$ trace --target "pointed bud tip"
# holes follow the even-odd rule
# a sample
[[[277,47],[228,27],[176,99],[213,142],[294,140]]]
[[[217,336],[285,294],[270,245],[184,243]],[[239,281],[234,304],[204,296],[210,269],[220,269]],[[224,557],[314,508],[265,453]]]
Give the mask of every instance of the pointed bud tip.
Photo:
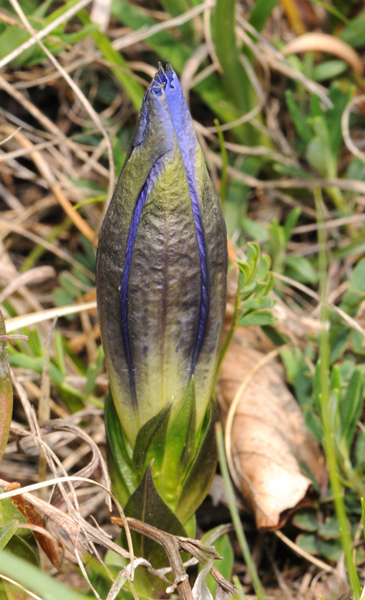
[[[161,96],[163,92],[167,86],[174,88],[172,84],[172,80],[175,75],[175,73],[171,65],[169,60],[167,60],[165,70],[163,67],[161,62],[158,63],[158,70],[155,75],[150,87],[152,93],[155,95]]]

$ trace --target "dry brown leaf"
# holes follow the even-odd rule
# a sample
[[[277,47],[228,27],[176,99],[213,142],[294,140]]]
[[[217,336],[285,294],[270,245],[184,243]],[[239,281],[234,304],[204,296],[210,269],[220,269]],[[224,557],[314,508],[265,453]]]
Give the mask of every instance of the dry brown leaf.
[[[356,51],[347,43],[334,36],[318,32],[309,32],[294,39],[290,42],[281,50],[282,54],[286,56],[292,54],[310,51],[318,51],[333,54],[348,63],[355,72],[361,75],[363,70],[361,59]]]
[[[283,370],[277,360],[271,360],[261,365],[271,348],[267,342],[266,352],[257,330],[251,329],[238,330],[233,339],[222,366],[219,384],[218,397],[221,408],[226,418],[231,403],[244,380],[247,384],[240,395],[232,423],[230,445],[233,471],[232,475],[246,501],[254,512],[258,529],[276,529],[285,522],[285,515],[297,506],[305,497],[312,482],[301,472],[300,465],[302,461],[307,464],[317,480],[321,481],[323,477],[323,459],[318,444],[306,427],[301,410],[295,399],[285,385]]]

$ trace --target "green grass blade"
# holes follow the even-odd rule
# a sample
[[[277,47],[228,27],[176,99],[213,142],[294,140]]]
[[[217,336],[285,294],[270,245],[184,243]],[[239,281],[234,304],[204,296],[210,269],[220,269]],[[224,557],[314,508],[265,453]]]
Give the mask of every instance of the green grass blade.
[[[323,426],[323,443],[332,491],[334,499],[335,510],[340,530],[342,543],[349,580],[354,600],[359,600],[361,593],[361,588],[355,564],[353,558],[353,552],[349,524],[346,511],[338,467],[334,439],[333,423],[331,413],[329,383],[330,349],[328,329],[328,312],[326,295],[327,285],[327,266],[326,233],[323,227],[324,219],[321,189],[317,188],[314,191],[318,228],[319,256],[320,295],[321,303],[321,325],[319,355],[320,362],[319,369],[319,380],[320,392],[319,396]]]
[[[238,510],[235,503],[233,488],[230,478],[224,448],[224,444],[222,430],[220,424],[216,423],[216,433],[218,454],[220,467],[224,482],[227,499],[232,520],[240,547],[248,570],[251,576],[258,600],[265,600],[265,594],[249,549],[245,534],[243,529]]]
[[[54,600],[84,600],[85,596],[74,591],[59,583],[36,567],[6,551],[0,551],[0,580],[2,575],[9,577],[29,590],[42,598],[51,598]]]
[[[226,84],[226,89],[230,91],[233,100],[238,108],[245,112],[251,110],[253,106],[251,85],[246,73],[240,61],[235,32],[235,22],[236,0],[217,0],[216,8],[214,18],[214,39],[216,52],[220,63],[224,72],[224,77]]]
[[[249,18],[249,22],[256,30],[260,32],[263,28],[271,14],[272,11],[277,4],[279,0],[257,0],[254,5]]]

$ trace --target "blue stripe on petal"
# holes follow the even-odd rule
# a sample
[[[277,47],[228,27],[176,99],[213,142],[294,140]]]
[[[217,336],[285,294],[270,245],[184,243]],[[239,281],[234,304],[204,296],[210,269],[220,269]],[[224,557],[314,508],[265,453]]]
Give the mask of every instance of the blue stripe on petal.
[[[134,408],[137,407],[136,383],[134,362],[131,348],[128,324],[128,286],[134,245],[137,233],[138,226],[143,209],[148,196],[150,194],[159,173],[161,161],[161,157],[152,168],[150,174],[142,188],[134,208],[127,241],[126,254],[123,270],[120,292],[120,327],[129,375],[131,394]]]
[[[203,228],[198,199],[196,179],[196,152],[198,143],[189,110],[182,92],[179,81],[169,62],[167,63],[165,72],[160,63],[159,68],[151,87],[151,93],[160,96],[164,94],[177,138],[185,167],[189,186],[201,264],[201,301],[197,337],[191,365],[191,372],[194,373],[207,324],[209,308],[209,294],[208,285],[207,262]]]

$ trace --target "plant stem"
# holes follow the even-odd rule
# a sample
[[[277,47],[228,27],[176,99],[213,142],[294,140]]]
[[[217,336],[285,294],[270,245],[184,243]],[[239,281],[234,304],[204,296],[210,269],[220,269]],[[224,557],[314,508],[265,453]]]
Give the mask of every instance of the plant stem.
[[[234,493],[228,469],[224,448],[223,434],[222,433],[221,425],[217,422],[216,427],[216,434],[218,454],[220,467],[225,487],[230,513],[240,547],[254,586],[257,596],[257,600],[265,600],[265,594],[262,586],[254,563],[251,555],[245,534],[242,525],[239,514],[234,498]]]
[[[228,158],[228,154],[226,148],[224,144],[224,136],[218,119],[214,119],[214,123],[217,129],[218,139],[219,139],[220,151],[222,160],[221,179],[221,184],[219,193],[219,197],[221,208],[224,214],[224,208],[226,199],[227,191],[227,180]]]
[[[352,544],[344,500],[343,490],[340,481],[334,439],[333,423],[331,416],[329,383],[330,353],[328,330],[328,311],[326,295],[327,289],[327,269],[326,236],[324,225],[322,194],[320,188],[315,188],[314,195],[317,216],[319,249],[319,273],[321,308],[321,324],[319,354],[320,366],[320,395],[321,413],[324,434],[323,441],[330,482],[334,499],[335,510],[340,529],[341,537],[349,580],[354,600],[359,600],[361,593],[361,588],[352,552]]]

